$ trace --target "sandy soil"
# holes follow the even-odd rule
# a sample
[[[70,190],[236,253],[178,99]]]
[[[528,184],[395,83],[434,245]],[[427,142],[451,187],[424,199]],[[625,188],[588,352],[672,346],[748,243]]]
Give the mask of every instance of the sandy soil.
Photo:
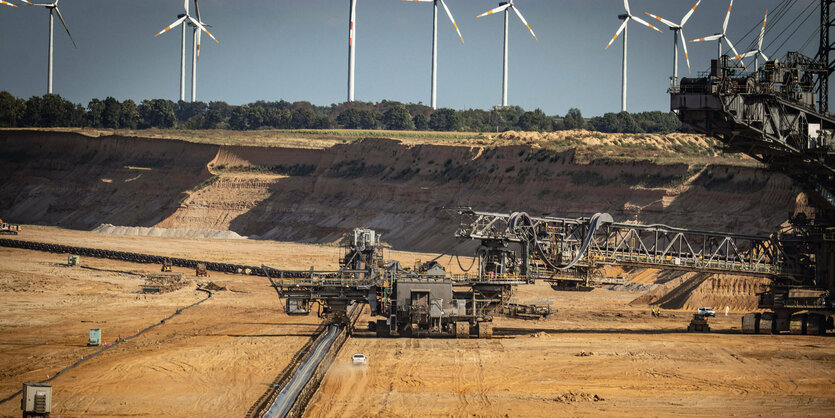
[[[683,333],[691,313],[665,310],[663,319],[651,318],[646,306],[629,305],[641,293],[598,289],[589,293],[554,292],[545,283],[518,289],[519,301],[550,301],[557,311],[549,320],[533,321],[497,318],[493,340],[415,339],[377,339],[361,332],[348,341],[307,412],[312,416],[394,415],[399,416],[452,415],[760,415],[834,415],[835,408],[835,350],[830,337],[738,335],[739,313],[711,320],[715,333],[700,335]],[[287,317],[263,278],[212,273],[209,280],[237,291],[219,292],[210,300],[68,372],[53,381],[55,416],[126,415],[181,416],[239,416],[244,414],[317,327],[318,317]],[[0,399],[16,391],[24,381],[40,381],[97,349],[86,346],[88,328],[102,328],[105,343],[133,333],[204,297],[191,286],[166,295],[144,296],[137,293],[143,272],[157,272],[159,267],[82,257],[83,268],[64,267],[65,255],[0,248]],[[297,268],[333,268],[341,251],[336,246],[278,243],[269,241],[192,239],[109,235],[26,225],[22,239],[177,256]],[[389,251],[388,255],[409,264],[433,255]],[[19,416],[18,398],[0,405],[0,416]],[[348,357],[357,351],[369,356],[367,368],[351,367]]]
[[[531,321],[497,318],[493,340],[419,339],[378,339],[359,333],[347,342],[308,410],[311,416],[397,415],[402,416],[472,415],[479,416],[585,416],[593,415],[646,416],[800,415],[829,416],[835,414],[835,352],[831,337],[750,335],[739,334],[740,314],[721,315],[711,321],[711,334],[691,334],[684,332],[691,314],[683,311],[664,311],[662,319],[651,318],[648,309],[628,305],[635,294],[598,289],[588,293],[554,292],[544,285],[525,287],[519,296],[521,300],[548,300],[560,311],[547,320]],[[351,366],[350,355],[363,352],[369,360],[366,367]]]
[[[242,415],[261,394],[315,329],[319,321],[316,317],[289,317],[284,314],[274,294],[263,279],[212,273],[210,280],[239,292],[217,292],[209,301],[189,310],[137,338],[122,344],[64,374],[51,382],[54,388],[54,412],[56,416],[122,415],[221,416]],[[88,328],[101,328],[104,342],[109,343],[132,334],[203,298],[205,294],[194,290],[193,285],[169,294],[153,296],[139,295],[140,276],[116,271],[137,273],[158,271],[157,267],[94,259],[81,259],[84,266],[103,270],[64,267],[65,256],[21,250],[0,249],[0,371],[0,396],[5,397],[18,390],[24,381],[41,381],[99,348],[86,346]],[[0,416],[19,415],[19,403],[18,398],[0,405]]]
[[[217,292],[209,301],[187,311],[137,338],[120,345],[51,381],[54,388],[54,412],[56,416],[125,415],[185,416],[243,416],[320,324],[318,317],[288,317],[264,278],[211,273],[209,280],[234,291]],[[82,267],[66,267],[66,255],[0,248],[0,399],[16,392],[25,381],[41,381],[100,348],[86,346],[89,328],[101,328],[105,344],[130,335],[205,297],[192,285],[172,293],[152,296],[139,294],[142,274],[159,272],[158,266],[81,257]],[[335,246],[278,243],[269,241],[196,239],[124,236],[27,225],[18,239],[240,263],[265,264],[294,269],[337,268],[340,249]],[[429,259],[432,255],[390,251],[387,255],[411,266],[418,258]],[[0,405],[0,416],[19,416],[19,397]],[[191,279],[194,271],[175,268]]]

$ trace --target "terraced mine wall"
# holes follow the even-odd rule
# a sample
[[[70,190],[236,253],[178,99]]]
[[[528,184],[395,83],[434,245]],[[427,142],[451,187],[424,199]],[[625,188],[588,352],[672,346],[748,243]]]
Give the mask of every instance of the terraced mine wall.
[[[467,206],[490,211],[525,211],[537,215],[582,216],[609,211],[615,219],[745,233],[772,233],[794,208],[798,191],[787,177],[752,167],[725,165],[698,166],[604,159],[579,164],[572,150],[556,152],[527,145],[488,147],[441,145],[406,145],[394,140],[370,139],[319,149],[206,145],[181,141],[112,136],[93,138],[73,133],[0,130],[0,217],[19,223],[54,225],[78,229],[92,229],[104,225],[230,230],[247,237],[302,242],[333,242],[354,227],[363,226],[382,231],[384,239],[398,249],[448,251],[458,244],[452,236],[458,220],[444,208]]]

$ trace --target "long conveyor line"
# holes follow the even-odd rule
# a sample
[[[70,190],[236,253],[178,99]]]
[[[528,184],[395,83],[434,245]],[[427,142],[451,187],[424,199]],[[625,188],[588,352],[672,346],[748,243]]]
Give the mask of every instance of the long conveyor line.
[[[189,268],[195,268],[197,264],[204,264],[207,270],[228,273],[267,277],[280,278],[299,279],[311,277],[311,271],[301,271],[283,270],[261,266],[253,266],[178,258],[121,251],[71,246],[49,243],[10,239],[0,239],[0,246],[6,247],[75,255],[116,260],[139,263],[156,264],[161,264],[167,259],[175,266]],[[337,277],[337,272],[328,273],[316,272],[316,276],[320,278]]]

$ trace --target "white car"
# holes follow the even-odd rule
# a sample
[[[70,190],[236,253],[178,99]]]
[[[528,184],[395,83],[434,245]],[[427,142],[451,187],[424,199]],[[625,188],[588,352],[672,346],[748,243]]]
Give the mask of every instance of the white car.
[[[716,315],[715,311],[713,308],[709,307],[702,307],[698,308],[697,314],[700,314],[709,317],[715,317]]]
[[[352,357],[352,363],[355,365],[365,365],[366,363],[366,356],[363,354],[361,354],[357,353],[359,354],[354,354]]]

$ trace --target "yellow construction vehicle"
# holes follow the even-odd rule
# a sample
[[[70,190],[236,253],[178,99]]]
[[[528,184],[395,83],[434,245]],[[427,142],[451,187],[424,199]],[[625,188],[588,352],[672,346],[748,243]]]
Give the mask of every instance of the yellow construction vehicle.
[[[171,260],[167,259],[165,259],[162,264],[161,271],[162,272],[172,272],[172,264]]]
[[[17,235],[22,228],[18,225],[9,224],[0,219],[0,235]]]

